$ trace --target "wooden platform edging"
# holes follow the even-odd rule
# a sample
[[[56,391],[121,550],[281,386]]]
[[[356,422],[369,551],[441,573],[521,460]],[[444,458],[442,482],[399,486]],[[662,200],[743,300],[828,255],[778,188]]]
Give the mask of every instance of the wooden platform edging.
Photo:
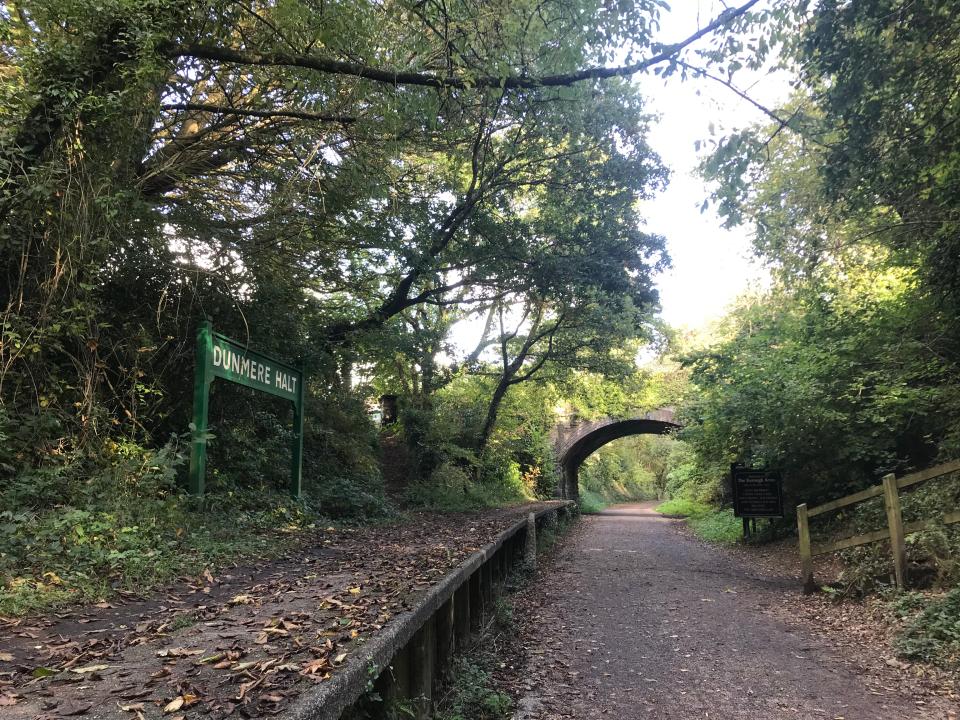
[[[432,703],[432,688],[445,670],[440,659],[448,660],[453,651],[467,643],[471,627],[477,627],[484,613],[491,613],[496,591],[494,579],[522,562],[528,521],[524,516],[482,549],[473,554],[429,590],[416,607],[395,617],[382,630],[352,652],[347,664],[329,679],[303,693],[288,709],[278,716],[284,720],[337,720],[373,687],[386,699],[409,701],[418,718],[428,717]],[[538,525],[569,511],[576,505],[571,501],[554,501],[534,514]],[[448,629],[452,619],[453,633]]]
[[[798,538],[801,563],[801,576],[804,592],[813,592],[816,587],[813,575],[812,560],[815,556],[876,542],[890,540],[895,581],[898,588],[904,588],[906,580],[906,555],[905,536],[939,524],[945,525],[960,522],[960,511],[947,513],[938,518],[903,524],[899,490],[956,472],[960,469],[960,461],[953,461],[899,478],[892,474],[886,475],[881,484],[810,509],[805,503],[797,507]],[[883,496],[887,522],[887,528],[820,544],[812,544],[810,539],[809,518],[855,504],[879,496]]]

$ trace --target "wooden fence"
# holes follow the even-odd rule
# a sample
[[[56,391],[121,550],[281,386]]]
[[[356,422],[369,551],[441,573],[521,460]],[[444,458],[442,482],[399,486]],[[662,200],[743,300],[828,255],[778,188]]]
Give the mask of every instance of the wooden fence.
[[[891,541],[895,581],[899,588],[904,588],[906,571],[906,557],[905,536],[937,524],[950,524],[960,522],[960,510],[945,514],[941,518],[914,522],[903,525],[899,490],[960,470],[960,461],[954,461],[898,478],[892,474],[885,476],[881,484],[813,508],[808,508],[806,504],[797,506],[797,516],[802,578],[805,592],[813,592],[816,587],[813,576],[812,558],[816,556],[866,544],[887,540]],[[887,520],[887,528],[821,544],[811,544],[809,525],[809,518],[883,495]]]

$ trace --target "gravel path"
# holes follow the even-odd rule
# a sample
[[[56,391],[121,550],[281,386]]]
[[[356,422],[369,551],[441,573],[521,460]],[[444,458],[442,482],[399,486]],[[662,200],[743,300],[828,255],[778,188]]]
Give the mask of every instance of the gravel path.
[[[650,503],[614,507],[599,515],[586,517],[557,553],[550,567],[518,603],[517,624],[528,661],[513,674],[515,693],[521,696],[519,718],[652,718],[663,719],[818,718],[860,720],[956,717],[956,707],[943,700],[901,694],[895,677],[884,672],[882,660],[855,647],[838,647],[780,612],[788,594],[797,592],[797,581],[786,567],[780,577],[751,569],[741,557],[702,543],[677,529],[678,522],[654,513]]]

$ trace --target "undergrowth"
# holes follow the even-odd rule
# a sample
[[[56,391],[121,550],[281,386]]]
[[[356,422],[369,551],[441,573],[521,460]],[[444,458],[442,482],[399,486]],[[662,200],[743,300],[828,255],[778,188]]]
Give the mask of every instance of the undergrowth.
[[[922,531],[906,534],[906,541],[909,581],[914,588],[931,588],[947,590],[960,584],[960,526],[934,523]],[[845,567],[838,581],[843,596],[860,596],[889,589],[893,582],[889,546],[885,543],[872,543],[840,552]],[[887,519],[882,497],[875,497],[852,506],[818,516],[811,520],[811,535],[815,543],[827,542],[887,528]],[[904,524],[933,520],[947,512],[960,509],[960,474],[955,473],[900,491],[900,498]]]
[[[517,463],[506,457],[493,454],[482,463],[469,453],[461,453],[458,463],[451,460],[444,461],[425,478],[410,485],[407,490],[405,500],[407,504],[425,509],[445,512],[466,511],[513,505],[531,501],[537,497],[536,479],[524,474]]]
[[[742,536],[742,521],[734,516],[732,509],[724,509],[682,498],[676,498],[664,502],[657,506],[656,511],[665,515],[677,516],[685,518],[688,525],[696,535],[707,541],[724,544],[732,544],[738,542]]]
[[[198,498],[185,494],[176,478],[185,461],[183,449],[174,442],[155,452],[134,445],[111,442],[104,446],[97,470],[81,481],[74,476],[59,476],[53,471],[15,478],[0,494],[1,507],[10,508],[0,513],[0,615],[17,616],[65,606],[102,600],[121,592],[139,593],[183,575],[192,575],[226,561],[246,557],[275,555],[288,547],[296,531],[313,522],[316,515],[304,504],[293,500],[281,492],[266,492],[263,488],[226,491]]]
[[[960,668],[960,588],[956,588],[944,594],[933,596],[915,592],[902,594],[891,603],[893,610],[905,620],[905,626],[893,643],[899,655],[911,660],[929,662],[950,669]]]

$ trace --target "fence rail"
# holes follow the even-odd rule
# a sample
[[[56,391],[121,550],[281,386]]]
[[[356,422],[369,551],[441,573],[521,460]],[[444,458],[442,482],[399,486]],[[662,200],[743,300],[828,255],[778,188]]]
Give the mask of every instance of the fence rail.
[[[938,518],[903,524],[899,490],[960,470],[960,461],[953,461],[899,478],[892,474],[885,476],[881,484],[809,509],[805,503],[797,506],[797,519],[802,578],[805,592],[812,592],[816,586],[813,576],[812,559],[816,556],[866,544],[887,540],[891,541],[895,581],[899,588],[904,588],[906,571],[906,556],[905,535],[923,530],[938,524],[951,524],[960,522],[960,511],[947,513]],[[827,543],[811,544],[809,525],[810,518],[883,495],[888,528],[845,538]]]

